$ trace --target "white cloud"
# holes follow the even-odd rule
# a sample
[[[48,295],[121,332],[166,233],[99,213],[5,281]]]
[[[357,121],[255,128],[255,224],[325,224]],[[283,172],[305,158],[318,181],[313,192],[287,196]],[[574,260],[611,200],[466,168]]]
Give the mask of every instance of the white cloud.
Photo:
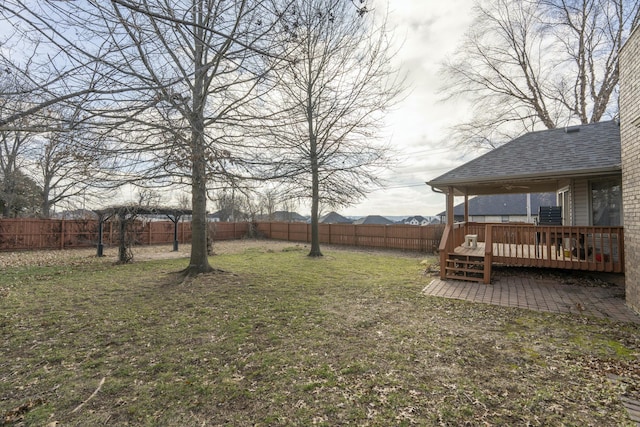
[[[442,102],[438,92],[444,82],[440,71],[441,63],[455,51],[471,21],[472,0],[451,0],[444,2],[417,0],[389,0],[390,20],[394,27],[397,39],[403,42],[396,58],[402,71],[407,73],[410,92],[404,101],[387,117],[392,145],[401,153],[404,160],[396,170],[388,174],[387,188],[372,192],[366,200],[343,211],[348,215],[366,215],[370,214],[393,215],[433,215],[443,210],[445,206],[444,196],[435,193],[424,183],[469,160],[473,156],[465,155],[445,140],[449,128],[462,120],[467,115],[468,107],[462,103]]]

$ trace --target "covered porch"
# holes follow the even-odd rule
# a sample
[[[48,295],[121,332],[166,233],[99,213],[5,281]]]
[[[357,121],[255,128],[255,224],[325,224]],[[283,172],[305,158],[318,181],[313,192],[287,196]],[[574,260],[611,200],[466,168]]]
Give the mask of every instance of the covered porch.
[[[622,221],[620,138],[619,123],[612,121],[528,133],[501,146],[428,182],[434,191],[446,195],[446,227],[439,247],[442,279],[450,278],[490,283],[492,265],[499,264],[513,266],[551,268],[622,273],[624,269],[624,232]],[[526,194],[550,192],[555,193],[558,216],[548,223],[533,221],[537,212],[529,212],[528,221],[521,223],[482,223],[469,221],[469,197],[500,194]],[[454,223],[454,197],[464,197],[464,221]],[[476,247],[466,247],[465,236],[472,236]]]

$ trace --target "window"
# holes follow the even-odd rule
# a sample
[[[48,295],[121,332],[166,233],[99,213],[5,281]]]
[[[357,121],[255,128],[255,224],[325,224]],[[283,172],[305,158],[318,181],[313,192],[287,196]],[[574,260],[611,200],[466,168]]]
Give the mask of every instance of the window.
[[[592,222],[594,226],[621,226],[621,208],[622,204],[621,185],[621,180],[607,180],[605,181],[595,181],[591,182]]]

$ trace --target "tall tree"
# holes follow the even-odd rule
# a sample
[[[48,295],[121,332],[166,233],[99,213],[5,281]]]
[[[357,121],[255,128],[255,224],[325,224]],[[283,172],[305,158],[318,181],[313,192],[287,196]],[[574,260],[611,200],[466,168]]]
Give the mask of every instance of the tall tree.
[[[27,129],[32,126],[27,118],[22,118],[14,122],[15,126],[12,129],[0,128],[0,200],[2,200],[2,210],[0,213],[5,217],[17,216],[15,215],[24,209],[18,205],[24,205],[24,198],[22,194],[26,188],[32,188],[32,180],[27,180],[25,175],[26,155],[33,140],[35,134]],[[0,109],[6,105],[11,104],[24,104],[17,100],[3,97],[1,101]],[[30,211],[34,212],[37,210],[29,209]]]
[[[230,174],[229,168],[237,164],[245,145],[240,128],[251,118],[247,114],[248,105],[267,89],[265,61],[273,47],[266,40],[278,18],[277,11],[269,9],[269,2],[258,0],[187,0],[169,3],[162,1],[140,3],[126,0],[115,0],[110,10],[101,10],[108,28],[114,28],[119,37],[127,40],[119,64],[128,76],[127,80],[141,87],[142,102],[127,100],[134,111],[125,111],[129,127],[123,126],[129,134],[118,138],[125,141],[125,147],[143,167],[135,169],[141,176],[161,181],[186,183],[191,186],[193,235],[190,263],[184,273],[191,275],[211,271],[207,255],[207,196],[209,183],[214,180],[223,180]]]
[[[56,204],[65,203],[70,206],[82,202],[82,206],[88,201],[95,200],[96,196],[103,198],[109,195],[109,186],[102,184],[105,180],[104,171],[109,169],[107,164],[110,160],[102,154],[99,142],[90,138],[75,113],[66,113],[53,107],[49,109],[47,130],[35,135],[26,154],[29,173],[42,189],[42,198],[41,215],[49,219],[51,207]]]
[[[8,218],[17,217],[34,217],[40,214],[42,195],[42,190],[33,180],[18,169],[14,171],[10,177],[11,181],[11,192],[0,191],[0,210],[1,216]],[[0,189],[6,188],[5,185],[6,174],[0,177]]]
[[[444,66],[445,83],[444,94],[448,97],[463,96],[473,103],[472,119],[454,128],[453,136],[458,142],[480,146],[484,145],[495,146],[528,131],[544,128],[552,128],[578,123],[586,124],[613,117],[617,110],[615,89],[618,82],[618,52],[630,30],[636,26],[640,17],[640,3],[623,0],[477,0],[474,11],[475,20],[456,53]]]
[[[393,50],[384,14],[371,11],[371,1],[317,0],[297,0],[289,9],[283,20],[283,29],[290,52],[286,66],[274,69],[280,83],[271,94],[271,104],[283,107],[275,125],[270,127],[271,138],[281,157],[277,163],[279,173],[286,177],[289,199],[311,199],[311,248],[309,256],[322,256],[319,240],[319,207],[321,203],[332,206],[345,206],[356,202],[378,183],[379,171],[390,164],[389,150],[376,140],[383,125],[385,111],[397,101],[402,89],[402,82],[390,62]]]
[[[75,76],[76,67],[85,69],[85,73],[77,79],[85,85],[87,98],[82,104],[85,121],[122,169],[112,174],[112,180],[144,183],[149,186],[182,185],[191,188],[193,237],[190,262],[184,273],[195,274],[210,271],[206,247],[206,206],[208,185],[215,180],[223,180],[239,165],[243,150],[248,150],[241,128],[250,119],[249,104],[268,89],[266,60],[278,46],[268,41],[283,10],[276,10],[271,0],[180,0],[176,2],[116,0],[109,2],[26,2],[22,0],[9,0],[0,9],[11,23],[28,28],[48,43],[48,48],[60,55],[55,62],[65,72],[64,77]],[[44,81],[43,102],[61,102],[51,92],[54,82]],[[73,86],[69,91],[70,100],[82,93],[81,87]]]

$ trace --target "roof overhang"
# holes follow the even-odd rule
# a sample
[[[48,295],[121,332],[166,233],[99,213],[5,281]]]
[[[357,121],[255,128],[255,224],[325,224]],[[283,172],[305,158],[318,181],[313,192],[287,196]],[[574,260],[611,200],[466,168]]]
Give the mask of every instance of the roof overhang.
[[[507,194],[553,192],[563,187],[568,179],[590,178],[621,175],[621,167],[612,168],[607,167],[599,169],[591,168],[582,170],[558,171],[537,174],[484,177],[478,177],[467,179],[445,180],[434,180],[426,183],[435,192],[448,194],[451,187],[455,196],[474,195]]]

